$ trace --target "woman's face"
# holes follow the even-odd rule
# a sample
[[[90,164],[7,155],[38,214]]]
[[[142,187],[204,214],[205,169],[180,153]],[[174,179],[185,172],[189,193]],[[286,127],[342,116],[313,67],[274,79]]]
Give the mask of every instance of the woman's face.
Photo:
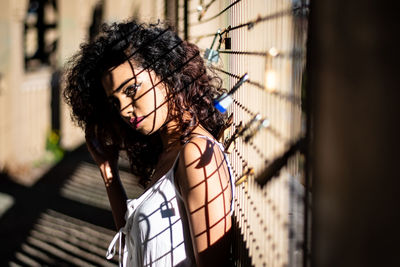
[[[118,109],[121,116],[133,129],[147,135],[156,132],[166,122],[168,115],[167,90],[166,86],[162,83],[152,70],[144,70],[135,66],[131,62],[128,61],[116,67],[109,70],[102,78],[102,84],[108,97]]]

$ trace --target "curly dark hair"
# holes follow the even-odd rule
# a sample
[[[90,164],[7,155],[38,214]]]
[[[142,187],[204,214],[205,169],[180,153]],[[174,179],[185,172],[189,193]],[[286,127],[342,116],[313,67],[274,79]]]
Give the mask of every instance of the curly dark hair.
[[[163,149],[159,133],[144,135],[135,131],[123,121],[117,110],[112,108],[101,83],[101,79],[106,71],[123,63],[127,60],[133,61],[137,66],[152,70],[168,88],[171,107],[175,108],[169,115],[169,119],[178,120],[180,139],[182,143],[186,142],[193,128],[200,124],[216,138],[222,129],[226,120],[225,116],[216,110],[213,105],[213,99],[225,91],[221,87],[221,79],[206,67],[197,46],[181,39],[171,28],[162,24],[138,24],[134,20],[122,23],[104,24],[97,38],[93,41],[81,44],[79,51],[69,61],[66,68],[64,96],[66,103],[72,107],[72,119],[85,130],[89,128],[93,128],[98,141],[105,146],[112,146],[117,149],[126,151],[129,159],[132,173],[140,177],[140,183],[145,186],[148,181],[158,160],[158,156]]]

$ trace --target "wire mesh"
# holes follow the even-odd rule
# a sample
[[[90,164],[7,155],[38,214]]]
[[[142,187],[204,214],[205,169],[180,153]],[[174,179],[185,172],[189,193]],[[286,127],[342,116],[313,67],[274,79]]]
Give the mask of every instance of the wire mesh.
[[[221,141],[232,146],[227,149],[237,184],[236,189],[235,207],[234,252],[236,266],[299,266],[303,265],[304,219],[304,159],[301,153],[303,148],[304,124],[302,104],[302,83],[305,60],[305,42],[308,8],[305,1],[276,0],[272,1],[247,0],[243,1],[223,0],[207,5],[202,1],[193,1],[187,2],[189,10],[199,10],[186,14],[187,22],[186,26],[187,38],[198,45],[201,50],[215,50],[218,60],[208,62],[211,68],[218,73],[223,80],[226,88],[231,88],[245,72],[250,78],[232,96],[233,100],[227,112],[233,115],[233,123]],[[210,46],[217,32],[220,38],[217,48]],[[250,124],[258,114],[259,119]],[[183,9],[178,12],[183,16]],[[238,134],[242,130],[243,134]]]

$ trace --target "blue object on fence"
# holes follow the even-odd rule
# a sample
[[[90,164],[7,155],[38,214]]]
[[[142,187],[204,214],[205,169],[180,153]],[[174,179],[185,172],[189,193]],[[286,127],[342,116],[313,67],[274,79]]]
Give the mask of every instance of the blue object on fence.
[[[216,109],[222,113],[225,113],[229,106],[232,104],[233,100],[232,96],[239,88],[244,82],[248,80],[248,75],[247,73],[243,75],[239,80],[232,88],[228,93],[225,93],[223,94],[215,100],[214,101],[214,105]]]

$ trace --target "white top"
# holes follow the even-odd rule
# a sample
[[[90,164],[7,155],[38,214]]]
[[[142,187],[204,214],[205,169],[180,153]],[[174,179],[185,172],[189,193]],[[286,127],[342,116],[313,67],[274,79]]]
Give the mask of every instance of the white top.
[[[174,171],[179,155],[179,153],[171,169],[143,194],[138,199],[129,199],[127,202],[127,211],[125,215],[126,224],[115,236],[108,249],[106,257],[110,259],[114,256],[116,247],[116,241],[119,240],[119,258],[120,266],[158,266],[162,267],[175,266],[195,266],[195,260],[186,212],[184,208],[183,200],[175,186],[174,179]],[[234,197],[234,183],[229,162],[225,154],[224,157],[228,167],[232,192],[232,200]],[[123,233],[125,236],[125,244],[123,250],[123,257],[121,262],[121,239]],[[223,146],[214,140],[205,136],[197,136],[199,137],[206,138],[214,142],[224,151]],[[231,203],[231,212],[233,212],[233,200]]]

